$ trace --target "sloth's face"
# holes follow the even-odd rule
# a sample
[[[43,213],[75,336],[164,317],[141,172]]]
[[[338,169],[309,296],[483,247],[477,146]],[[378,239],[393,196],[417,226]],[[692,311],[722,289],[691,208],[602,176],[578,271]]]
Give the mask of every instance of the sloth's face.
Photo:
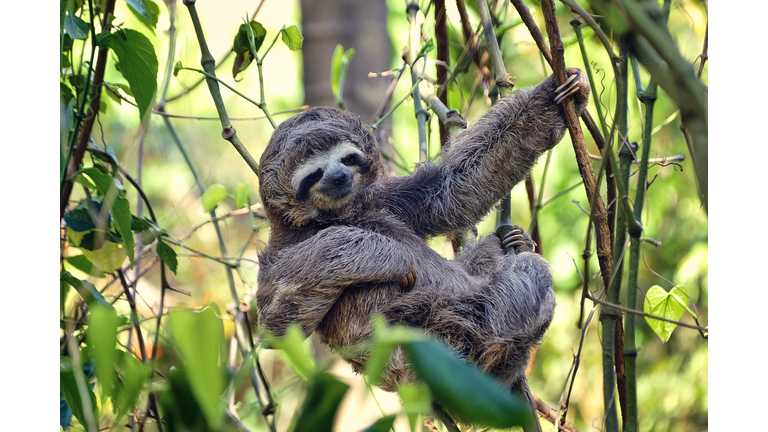
[[[362,151],[350,142],[341,142],[327,151],[313,156],[298,166],[291,177],[291,185],[297,200],[309,203],[320,210],[337,210],[356,196],[362,188],[360,184],[362,176],[371,170],[371,161]]]

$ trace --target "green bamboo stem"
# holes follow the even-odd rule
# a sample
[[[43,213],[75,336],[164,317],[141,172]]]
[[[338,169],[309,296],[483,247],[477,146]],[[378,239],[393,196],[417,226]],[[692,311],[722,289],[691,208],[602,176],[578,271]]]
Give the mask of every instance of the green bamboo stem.
[[[507,73],[493,26],[488,5],[486,0],[477,0],[478,9],[481,17],[481,21],[486,42],[486,47],[492,62],[493,71],[500,98],[506,97],[512,93],[514,85],[514,77]],[[512,225],[511,216],[511,195],[506,195],[500,202],[500,209],[497,214],[497,219],[496,228]]]
[[[428,116],[428,112],[423,106],[421,98],[421,94],[418,89],[419,76],[416,63],[420,62],[424,62],[423,58],[417,58],[420,46],[421,28],[416,17],[419,11],[419,4],[417,0],[409,0],[406,10],[408,16],[409,26],[408,62],[410,67],[412,84],[415,88],[411,93],[414,103],[415,116],[417,120],[418,127],[419,147],[419,161],[424,163],[428,158],[428,154],[426,134],[426,123]]]
[[[650,13],[661,14],[656,3],[644,1],[641,5],[631,0],[596,0],[591,3],[595,11],[606,16],[605,25],[628,33],[632,39],[633,52],[658,84],[670,97],[680,109],[683,122],[690,135],[691,140],[686,140],[693,163],[702,202],[706,211],[708,207],[708,111],[706,86],[699,80],[693,67],[680,53],[666,27],[657,23],[650,17]]]
[[[639,426],[637,391],[636,362],[638,351],[635,338],[637,317],[633,314],[626,314],[625,319],[625,341],[623,354],[627,379],[627,416],[625,426],[626,432],[638,432]],[[634,218],[638,221],[642,221],[642,213],[646,192],[647,168],[651,145],[653,126],[653,115],[655,103],[657,96],[657,85],[652,79],[647,88],[637,91],[638,97],[645,107],[645,119],[643,132],[642,151],[638,174],[635,199],[635,211]],[[637,285],[640,255],[640,236],[632,235],[630,241],[629,272],[627,298],[628,308],[637,309]],[[640,78],[636,60],[633,56],[632,60],[633,70],[636,82],[640,82]],[[668,17],[670,0],[665,0],[665,10]],[[641,84],[638,89],[642,88]]]

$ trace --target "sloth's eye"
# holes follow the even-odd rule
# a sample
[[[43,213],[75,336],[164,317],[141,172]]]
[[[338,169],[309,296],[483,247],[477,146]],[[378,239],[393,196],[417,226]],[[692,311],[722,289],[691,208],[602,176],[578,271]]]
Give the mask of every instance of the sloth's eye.
[[[346,156],[339,161],[346,166],[358,165],[359,163],[359,157],[357,154],[353,153]]]
[[[323,175],[323,170],[319,169],[318,170],[308,175],[305,179],[307,181],[313,183],[319,180]]]
[[[302,201],[307,199],[309,196],[311,187],[319,181],[323,177],[324,171],[321,169],[317,169],[317,170],[303,178],[300,184],[299,188],[297,192],[297,198]]]

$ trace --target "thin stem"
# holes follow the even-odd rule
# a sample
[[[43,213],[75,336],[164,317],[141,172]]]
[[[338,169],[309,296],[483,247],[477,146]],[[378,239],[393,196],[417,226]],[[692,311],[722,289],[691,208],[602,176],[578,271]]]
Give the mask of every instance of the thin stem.
[[[257,162],[248,151],[237,136],[235,128],[232,126],[226,111],[218,84],[218,82],[215,78],[214,61],[208,48],[198,15],[196,9],[194,0],[183,0],[190,14],[201,51],[201,64],[206,74],[206,80],[211,95],[219,115],[223,130],[222,134],[223,138],[230,142],[249,166],[254,173],[258,175],[259,171],[259,167]]]
[[[481,22],[486,42],[487,51],[491,59],[500,99],[512,93],[514,86],[514,77],[507,73],[493,26],[488,5],[486,0],[477,0],[478,10],[480,12]],[[511,195],[507,195],[500,202],[500,209],[497,215],[496,228],[512,225],[511,216]]]
[[[420,92],[418,90],[418,84],[421,80],[416,70],[418,68],[423,69],[423,65],[424,60],[418,56],[420,46],[421,28],[418,17],[420,11],[418,1],[416,0],[410,0],[406,8],[409,24],[408,62],[410,66],[412,84],[415,88],[411,93],[414,103],[415,116],[417,120],[419,143],[419,161],[424,163],[428,158],[428,154],[426,138],[426,124],[428,113],[424,108],[422,104]],[[422,64],[417,66],[420,61]]]

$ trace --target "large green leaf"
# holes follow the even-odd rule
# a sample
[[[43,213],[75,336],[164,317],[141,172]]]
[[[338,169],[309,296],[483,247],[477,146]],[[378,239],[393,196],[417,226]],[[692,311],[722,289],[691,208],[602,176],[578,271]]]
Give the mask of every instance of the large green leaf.
[[[112,49],[119,61],[120,71],[128,82],[139,109],[139,117],[142,122],[152,106],[157,88],[158,62],[153,45],[146,36],[136,30],[124,29],[124,30],[111,34],[102,39],[100,46]]]
[[[208,424],[215,429],[221,423],[223,411],[220,399],[226,384],[225,378],[219,365],[223,343],[223,329],[221,321],[212,308],[205,308],[200,313],[185,309],[174,310],[170,315],[168,320],[172,338],[185,364],[186,375],[193,394]]]
[[[527,424],[532,421],[530,408],[496,380],[468,362],[462,359],[445,344],[436,340],[423,340],[402,344],[415,373],[428,385],[434,398],[450,412],[462,420],[475,425],[505,428]]]
[[[668,292],[658,285],[653,285],[647,292],[645,297],[644,308],[645,313],[668,319],[674,321],[679,321],[687,309],[687,301],[689,297],[688,291],[686,287],[682,285],[675,286]],[[651,328],[660,338],[664,342],[668,341],[677,324],[659,320],[645,316],[646,321]]]
[[[306,396],[298,419],[293,430],[296,432],[311,431],[333,431],[334,421],[339,406],[345,394],[348,390],[349,386],[341,382],[326,372],[321,371],[315,374],[309,382]]]
[[[118,317],[115,310],[112,306],[106,307],[97,303],[89,307],[90,313],[88,321],[87,342],[94,360],[96,375],[98,377],[102,391],[101,393],[102,401],[109,397],[113,397],[113,390],[116,384],[115,359],[117,336]]]

